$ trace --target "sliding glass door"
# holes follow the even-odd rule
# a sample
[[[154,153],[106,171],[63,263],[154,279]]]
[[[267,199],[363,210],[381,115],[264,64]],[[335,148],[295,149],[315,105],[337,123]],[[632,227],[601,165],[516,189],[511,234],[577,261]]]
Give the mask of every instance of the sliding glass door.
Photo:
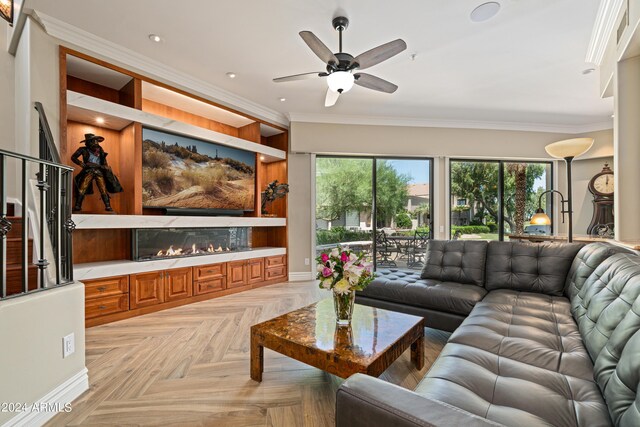
[[[423,262],[423,254],[427,239],[431,236],[432,206],[432,159],[337,157],[317,157],[316,159],[316,252],[319,253],[338,244],[365,251],[375,261],[377,268],[389,267],[405,269],[421,269]]]
[[[508,240],[510,234],[532,233],[539,234],[551,234],[551,226],[535,226],[528,223],[538,206],[538,200],[541,193],[552,188],[552,162],[517,162],[493,160],[465,160],[450,160],[450,234],[452,239]],[[542,197],[542,207],[551,217],[552,213],[552,200],[550,195]]]
[[[374,160],[370,158],[326,157],[317,157],[316,162],[316,250],[317,254],[338,244],[344,245],[348,244],[353,249],[362,250],[373,255],[373,188]]]

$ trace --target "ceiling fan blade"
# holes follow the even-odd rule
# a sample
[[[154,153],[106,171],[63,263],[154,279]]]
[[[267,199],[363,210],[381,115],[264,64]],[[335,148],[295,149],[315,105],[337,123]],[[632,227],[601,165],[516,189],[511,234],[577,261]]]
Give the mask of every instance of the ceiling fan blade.
[[[358,69],[363,69],[368,68],[384,61],[392,57],[405,50],[407,47],[406,43],[401,39],[397,39],[372,49],[355,57],[353,62],[357,62],[359,65]]]
[[[338,59],[324,43],[316,36],[312,32],[308,31],[301,31],[299,34],[312,51],[324,62],[327,64],[332,63],[336,65],[340,62]]]
[[[311,72],[309,73],[305,73],[292,75],[283,77],[275,78],[272,80],[275,82],[284,82],[300,80],[308,79],[316,77],[323,77],[327,75],[327,73],[321,72]]]
[[[327,89],[327,91],[325,99],[325,107],[330,107],[334,105],[337,101],[340,95],[340,93],[332,91],[331,89]]]
[[[388,93],[394,93],[398,88],[398,86],[392,83],[378,77],[369,74],[363,73],[354,74],[355,79],[354,83],[360,86],[374,90],[383,92]]]

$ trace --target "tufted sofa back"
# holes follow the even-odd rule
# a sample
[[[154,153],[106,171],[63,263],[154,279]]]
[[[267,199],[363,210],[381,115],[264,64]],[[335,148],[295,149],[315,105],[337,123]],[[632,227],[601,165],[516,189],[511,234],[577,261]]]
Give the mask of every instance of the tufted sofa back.
[[[575,303],[579,303],[580,300],[576,298],[587,279],[604,260],[617,253],[632,253],[631,251],[619,246],[599,242],[586,245],[579,251],[574,260],[567,276],[564,292],[565,296]]]
[[[577,253],[585,246],[580,243],[570,243],[566,244],[548,243],[534,244],[514,242],[503,242],[493,241],[488,244],[486,267],[486,279],[485,286],[487,290],[507,289],[545,294],[555,296],[562,296],[568,273]]]
[[[594,362],[595,379],[603,394],[615,426],[630,426],[640,425],[640,399],[637,392],[640,380],[640,257],[630,253],[619,253],[604,259],[580,286],[580,279],[574,289],[567,289],[571,297],[571,309],[588,352]]]

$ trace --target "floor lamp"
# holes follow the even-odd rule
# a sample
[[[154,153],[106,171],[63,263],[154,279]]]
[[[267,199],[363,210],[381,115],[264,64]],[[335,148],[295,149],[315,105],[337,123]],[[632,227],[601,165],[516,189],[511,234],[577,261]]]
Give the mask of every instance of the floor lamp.
[[[594,142],[594,138],[576,138],[556,142],[548,145],[545,148],[546,152],[552,157],[565,160],[567,173],[567,190],[568,196],[565,201],[561,194],[563,209],[563,214],[568,213],[568,242],[573,242],[573,221],[572,198],[572,163],[573,159],[587,152],[592,146]],[[551,225],[551,220],[544,212],[541,205],[542,197],[540,197],[538,210],[532,219],[532,223],[534,222],[539,225]],[[564,207],[565,202],[567,206],[566,211]]]

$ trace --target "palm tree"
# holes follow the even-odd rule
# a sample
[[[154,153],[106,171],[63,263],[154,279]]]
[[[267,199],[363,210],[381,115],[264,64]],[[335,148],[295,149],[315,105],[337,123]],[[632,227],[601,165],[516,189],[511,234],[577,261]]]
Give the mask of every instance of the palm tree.
[[[515,185],[515,205],[514,224],[510,224],[512,232],[516,234],[524,234],[524,225],[527,194],[527,164],[523,163],[509,163],[507,166],[508,172],[514,175]]]

